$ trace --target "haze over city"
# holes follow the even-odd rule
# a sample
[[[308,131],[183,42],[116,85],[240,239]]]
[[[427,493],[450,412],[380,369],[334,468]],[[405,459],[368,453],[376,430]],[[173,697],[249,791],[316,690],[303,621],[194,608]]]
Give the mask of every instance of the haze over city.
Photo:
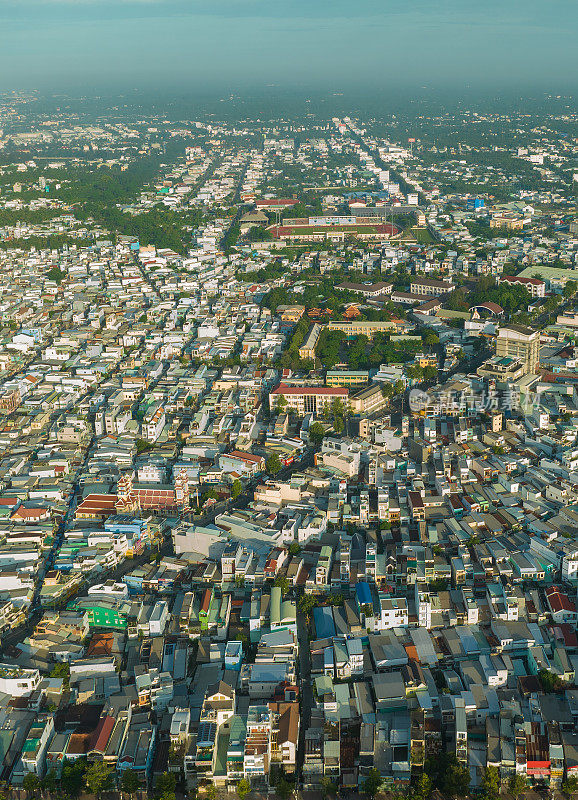
[[[0,77],[3,86],[89,89],[168,86],[190,90],[259,87],[268,84],[336,89],[343,87],[411,87],[422,86],[508,90],[564,89],[575,86],[577,61],[575,36],[578,25],[578,8],[574,0],[492,0],[482,3],[471,0],[439,0],[435,2],[387,0],[288,0],[284,3],[261,0],[31,0],[1,0],[0,11],[1,24]]]
[[[578,800],[578,110],[576,106],[578,0],[405,0],[0,0],[0,800]]]

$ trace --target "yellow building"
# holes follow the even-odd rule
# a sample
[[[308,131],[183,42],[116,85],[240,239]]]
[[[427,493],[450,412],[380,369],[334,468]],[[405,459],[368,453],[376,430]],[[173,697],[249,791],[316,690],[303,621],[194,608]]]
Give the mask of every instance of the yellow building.
[[[280,316],[283,321],[298,322],[303,315],[305,311],[305,306],[301,305],[294,305],[290,306],[281,306],[277,308],[277,312],[280,313]]]
[[[363,370],[359,371],[345,370],[332,370],[326,372],[326,386],[341,386],[345,387],[356,386],[361,386],[369,382],[369,372]]]
[[[512,324],[500,326],[496,342],[496,357],[501,358],[507,358],[521,361],[524,368],[525,374],[535,373],[539,362],[539,332],[523,325]]]
[[[341,322],[337,321],[328,323],[325,327],[329,330],[337,330],[345,333],[349,337],[364,335],[371,339],[377,333],[397,333],[397,325],[392,321],[366,321]]]
[[[299,355],[301,359],[315,359],[315,348],[319,339],[322,330],[322,326],[316,323],[310,329],[302,345],[299,349]]]

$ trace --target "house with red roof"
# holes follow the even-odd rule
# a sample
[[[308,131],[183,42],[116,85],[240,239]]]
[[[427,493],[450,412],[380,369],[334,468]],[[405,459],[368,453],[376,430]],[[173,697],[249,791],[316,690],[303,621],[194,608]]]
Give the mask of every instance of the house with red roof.
[[[44,506],[31,505],[27,503],[23,503],[15,509],[11,516],[11,520],[25,524],[35,524],[50,519],[50,511],[48,507]]]
[[[266,211],[282,211],[294,207],[298,202],[297,198],[268,198],[264,199],[263,198],[256,200],[255,205],[256,209]]]
[[[551,586],[546,589],[546,601],[552,617],[555,622],[560,623],[567,623],[578,624],[578,614],[575,602],[568,597],[559,587]]]
[[[115,717],[105,715],[100,718],[98,725],[91,736],[89,747],[87,755],[90,760],[105,760],[110,739],[115,726]],[[117,754],[115,752],[114,757],[114,761],[116,761]]]
[[[255,454],[237,450],[234,450],[229,453],[221,455],[219,459],[219,466],[225,471],[229,473],[233,472],[244,475],[256,475],[265,470],[265,461],[264,457]]]
[[[546,284],[542,279],[517,276],[503,275],[498,277],[498,283],[504,283],[511,286],[519,286],[526,289],[532,297],[545,297],[546,291]]]
[[[118,494],[103,494],[91,493],[85,497],[77,507],[75,515],[76,519],[104,520],[109,516],[117,513]]]

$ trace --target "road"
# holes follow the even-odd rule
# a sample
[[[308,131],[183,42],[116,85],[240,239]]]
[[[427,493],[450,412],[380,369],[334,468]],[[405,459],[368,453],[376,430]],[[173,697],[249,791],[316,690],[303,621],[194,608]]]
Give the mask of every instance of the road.
[[[299,646],[299,682],[301,703],[299,737],[296,760],[296,787],[298,788],[302,782],[302,776],[305,752],[305,731],[310,727],[311,719],[311,711],[313,703],[313,690],[311,682],[311,664],[308,631],[308,623],[305,614],[297,609],[297,634]]]

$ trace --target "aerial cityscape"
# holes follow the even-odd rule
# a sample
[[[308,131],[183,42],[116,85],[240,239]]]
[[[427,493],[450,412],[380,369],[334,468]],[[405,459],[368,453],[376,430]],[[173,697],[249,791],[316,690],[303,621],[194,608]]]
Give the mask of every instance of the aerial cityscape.
[[[170,0],[3,0],[5,43],[0,56],[0,800],[130,800],[578,800],[578,111],[574,81],[578,10],[566,0],[551,0],[558,12],[539,29],[540,3],[529,0],[513,36],[514,6],[487,1],[495,28],[465,2],[440,0],[439,10],[362,0],[356,12],[343,1],[275,4]]]

